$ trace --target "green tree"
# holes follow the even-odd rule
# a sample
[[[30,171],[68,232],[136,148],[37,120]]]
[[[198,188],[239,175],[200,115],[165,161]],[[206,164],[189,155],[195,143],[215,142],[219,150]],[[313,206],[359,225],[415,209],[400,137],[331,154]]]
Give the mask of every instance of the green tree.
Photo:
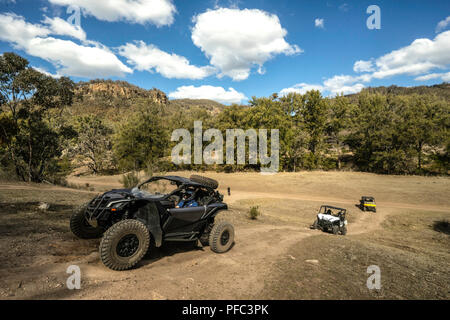
[[[17,176],[26,181],[40,182],[56,173],[59,169],[58,162],[62,152],[61,141],[72,137],[74,133],[69,127],[61,126],[56,130],[44,118],[49,110],[63,107],[72,103],[74,83],[69,79],[64,77],[56,79],[45,75],[28,66],[27,60],[13,53],[4,53],[0,58],[0,100],[2,104],[0,109],[2,113],[0,117],[0,140],[3,148],[7,154],[15,169]]]
[[[140,110],[131,116],[125,124],[121,125],[116,134],[113,146],[113,150],[118,161],[120,169],[125,170],[135,170],[146,168],[156,163],[158,159],[164,156],[169,140],[167,132],[163,126],[163,122],[160,116],[161,106],[154,104]]]
[[[411,171],[412,164],[410,151],[403,142],[402,133],[398,128],[402,120],[401,116],[398,112],[398,103],[390,97],[379,94],[374,94],[364,93],[359,96],[358,105],[352,112],[351,116],[352,124],[351,129],[346,141],[350,147],[354,154],[354,161],[360,170],[367,171],[392,174],[395,173],[406,173]]]
[[[103,172],[109,171],[114,168],[114,161],[112,151],[111,137],[113,130],[104,123],[104,121],[92,115],[88,115],[84,116],[76,117],[74,127],[77,133],[77,134],[72,151],[75,157],[80,159],[83,164],[87,165],[92,172],[96,174]]]
[[[336,151],[337,155],[337,163],[338,169],[341,169],[341,156],[345,138],[343,131],[349,127],[349,121],[348,117],[350,113],[352,106],[349,101],[345,96],[339,95],[333,99],[330,103],[329,108],[329,117],[326,130],[327,134],[331,141],[333,147]]]
[[[308,135],[308,142],[307,140],[308,149],[311,153],[308,161],[311,168],[317,168],[320,162],[320,153],[323,149],[324,145],[323,143],[327,122],[328,108],[329,108],[327,100],[322,97],[320,91],[316,90],[312,90],[303,95],[302,104],[297,114],[302,118],[302,124]]]
[[[417,159],[417,170],[420,174],[423,168],[424,150],[424,146],[433,147],[438,147],[445,144],[445,132],[446,128],[442,125],[445,117],[448,119],[448,103],[429,95],[419,95],[415,94],[409,97],[397,97],[396,100],[405,99],[406,103],[401,104],[401,110],[398,111],[402,118],[398,128],[402,132],[401,136],[406,148],[410,147],[415,151]]]

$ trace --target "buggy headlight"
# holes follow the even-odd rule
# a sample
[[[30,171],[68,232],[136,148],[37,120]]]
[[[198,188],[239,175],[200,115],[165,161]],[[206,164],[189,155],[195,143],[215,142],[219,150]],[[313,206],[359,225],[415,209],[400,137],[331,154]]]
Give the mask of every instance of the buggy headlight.
[[[126,205],[127,201],[119,201],[121,202],[116,202],[112,203],[109,205],[108,206],[111,210],[111,211],[115,212],[114,211],[120,210]]]

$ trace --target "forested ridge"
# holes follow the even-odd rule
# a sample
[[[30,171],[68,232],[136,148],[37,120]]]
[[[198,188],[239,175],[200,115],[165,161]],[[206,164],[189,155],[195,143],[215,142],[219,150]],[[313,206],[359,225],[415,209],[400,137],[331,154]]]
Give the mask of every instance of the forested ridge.
[[[319,91],[310,91],[304,94],[292,93],[286,96],[253,97],[247,105],[226,106],[210,100],[169,100],[164,92],[154,88],[146,90],[125,82],[98,79],[87,82],[74,83],[68,78],[51,78],[30,67],[27,60],[13,53],[4,53],[0,58],[0,176],[28,181],[47,181],[59,183],[76,168],[82,167],[95,174],[109,174],[145,169],[150,171],[186,169],[227,171],[259,170],[259,165],[189,165],[175,166],[170,160],[171,149],[177,142],[170,141],[172,131],[181,127],[193,131],[193,121],[202,121],[203,129],[216,128],[225,133],[225,129],[280,129],[280,171],[315,170],[353,170],[389,174],[449,174],[450,85],[446,83],[437,85],[406,88],[394,86],[363,89],[359,94],[324,98]]]

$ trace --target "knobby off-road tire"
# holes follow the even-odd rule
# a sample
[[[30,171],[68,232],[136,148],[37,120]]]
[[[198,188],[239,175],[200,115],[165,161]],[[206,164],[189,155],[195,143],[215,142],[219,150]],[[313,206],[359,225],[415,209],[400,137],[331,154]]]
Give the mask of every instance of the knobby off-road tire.
[[[85,213],[87,205],[88,204],[84,204],[77,209],[72,215],[70,219],[70,228],[73,234],[79,238],[84,239],[93,239],[100,238],[104,232],[103,228],[99,227],[94,227],[89,224],[86,218]]]
[[[219,184],[218,183],[216,180],[209,178],[197,175],[191,175],[190,177],[190,181],[191,180],[209,187],[213,189],[217,189]]]
[[[337,225],[333,225],[332,228],[332,232],[335,236],[336,235],[339,233],[339,229],[340,229]]]
[[[131,219],[123,220],[115,224],[106,231],[101,241],[99,249],[100,257],[104,265],[110,269],[120,271],[129,269],[136,265],[144,256],[148,250],[150,242],[150,234],[147,228],[142,222]]]
[[[212,251],[216,253],[224,253],[230,249],[234,242],[234,228],[231,223],[225,222],[220,222],[222,223],[215,224],[212,229],[210,233],[209,240],[209,244]]]
[[[345,226],[344,225],[341,229],[341,234],[345,236],[347,233],[347,227]]]
[[[318,229],[318,220],[316,219],[313,224],[312,224],[310,228],[313,229]]]

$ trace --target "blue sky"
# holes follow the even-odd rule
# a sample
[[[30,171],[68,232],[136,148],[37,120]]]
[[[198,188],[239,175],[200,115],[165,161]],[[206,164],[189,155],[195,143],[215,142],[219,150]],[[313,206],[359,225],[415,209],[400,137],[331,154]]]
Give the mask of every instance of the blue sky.
[[[65,75],[76,81],[100,78],[125,80],[146,89],[155,87],[164,91],[172,98],[210,98],[227,104],[245,102],[252,96],[267,96],[273,93],[304,92],[310,89],[319,89],[326,95],[357,92],[364,87],[394,84],[404,86],[450,82],[450,1],[425,1],[413,0],[381,1],[317,0],[292,1],[284,0],[273,1],[263,0],[244,1],[216,0],[197,1],[145,0],[116,0],[117,6],[110,1],[64,0],[0,0],[0,52],[14,51],[27,58],[33,67],[56,76]],[[377,5],[381,11],[380,29],[369,29],[365,22],[371,14],[365,12],[370,5]],[[72,15],[66,11],[70,5],[80,8],[80,27],[67,19]]]

